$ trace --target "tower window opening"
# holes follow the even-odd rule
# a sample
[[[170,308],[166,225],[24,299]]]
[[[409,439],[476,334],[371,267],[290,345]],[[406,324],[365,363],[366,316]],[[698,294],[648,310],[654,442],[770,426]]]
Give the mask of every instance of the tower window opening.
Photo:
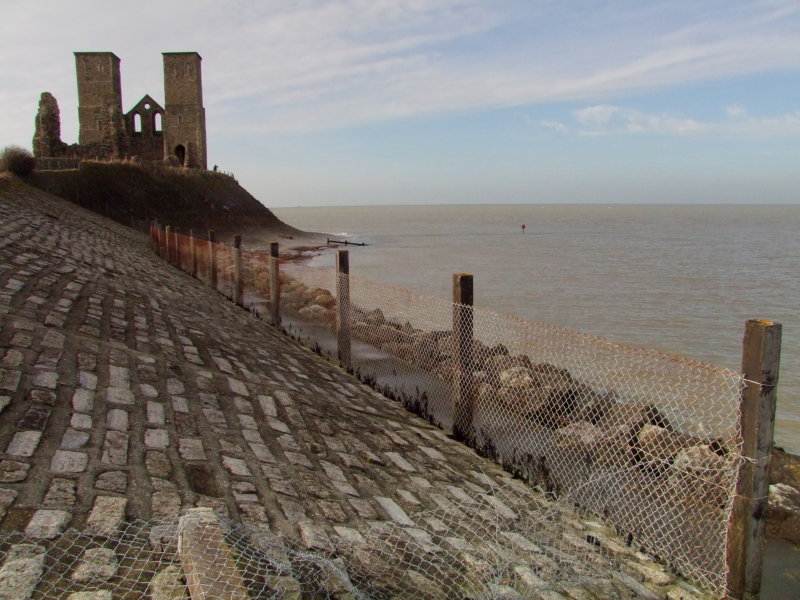
[[[184,146],[179,144],[175,148],[174,153],[178,160],[181,166],[185,166],[186,150]]]

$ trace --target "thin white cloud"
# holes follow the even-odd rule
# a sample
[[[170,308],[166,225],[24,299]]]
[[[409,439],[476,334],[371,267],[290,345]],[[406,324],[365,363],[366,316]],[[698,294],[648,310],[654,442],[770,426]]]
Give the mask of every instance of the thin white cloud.
[[[550,120],[543,120],[539,122],[540,126],[553,131],[560,133],[565,133],[569,132],[569,128],[563,123],[558,121]]]
[[[747,111],[744,106],[738,104],[734,104],[736,105],[731,105],[726,108],[726,113],[729,118],[733,120],[739,120],[745,118],[747,115]]]
[[[716,121],[703,121],[675,113],[655,113],[614,105],[593,105],[572,111],[571,116],[574,122],[570,125],[561,121],[551,120],[542,120],[534,123],[540,127],[563,134],[572,134],[589,136],[612,135],[660,135],[685,137],[746,138],[753,139],[771,137],[787,137],[800,135],[800,110],[774,116],[752,116],[744,106],[736,104],[726,107],[725,112],[729,119]]]

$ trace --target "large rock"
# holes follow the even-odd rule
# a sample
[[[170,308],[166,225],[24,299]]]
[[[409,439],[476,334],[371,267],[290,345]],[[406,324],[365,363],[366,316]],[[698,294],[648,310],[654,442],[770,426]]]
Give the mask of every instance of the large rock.
[[[774,447],[772,455],[770,475],[770,484],[783,483],[800,490],[800,456],[789,453],[778,447]]]
[[[390,325],[386,324],[375,325],[364,322],[358,322],[351,325],[351,334],[356,338],[369,344],[380,347],[386,344],[392,343],[405,342],[408,340],[408,335],[395,328]]]
[[[587,421],[593,424],[598,424],[616,403],[614,391],[601,395],[593,392],[591,395],[585,396],[580,404],[576,409],[574,413],[574,417],[575,421]]]
[[[597,426],[585,421],[572,423],[555,431],[553,439],[556,445],[567,448],[576,448],[589,451],[593,449],[602,438],[602,432]]]
[[[639,433],[646,424],[662,427],[669,427],[669,422],[653,405],[635,402],[613,404],[596,424],[610,437],[615,437],[634,447]]]
[[[677,453],[673,461],[668,481],[678,500],[688,505],[696,506],[701,505],[717,508],[723,508],[727,503],[732,492],[730,488],[732,482],[729,462],[704,444],[699,444],[684,449]]]
[[[371,311],[366,312],[363,318],[364,322],[370,325],[382,325],[386,323],[385,317],[383,313],[380,309],[377,308]]]
[[[319,290],[319,292],[314,296],[313,300],[314,304],[316,304],[328,309],[333,309],[336,305],[336,298],[332,296],[330,292],[326,290]]]
[[[526,388],[540,385],[539,380],[534,380],[534,376],[530,369],[520,366],[512,367],[499,373],[499,382],[502,387],[509,387]]]
[[[439,352],[438,341],[438,337],[435,332],[424,332],[426,333],[415,334],[413,338],[412,347],[414,359],[414,363],[427,370],[432,370],[443,358]]]
[[[700,440],[693,439],[688,436],[680,434],[663,427],[646,423],[638,433],[635,445],[635,452],[637,459],[650,468],[656,470],[663,469],[669,466],[679,451],[690,446],[699,444]]]
[[[532,370],[533,366],[529,358],[525,355],[511,356],[504,354],[497,354],[485,362],[487,371],[495,373],[498,378],[502,372],[515,367],[521,367]]]
[[[772,534],[787,540],[800,546],[800,490],[783,483],[777,483],[769,486],[769,494],[767,518],[768,531]]]
[[[331,326],[336,320],[336,312],[318,304],[311,304],[298,310],[299,314],[311,320],[324,322]]]
[[[524,386],[504,386],[499,389],[497,397],[510,408],[527,417],[535,418],[537,414],[544,410],[550,394],[550,387]]]

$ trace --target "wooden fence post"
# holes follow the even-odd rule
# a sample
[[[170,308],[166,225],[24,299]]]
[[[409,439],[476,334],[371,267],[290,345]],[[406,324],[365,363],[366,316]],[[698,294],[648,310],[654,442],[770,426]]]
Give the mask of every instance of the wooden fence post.
[[[182,258],[181,241],[176,227],[173,231],[174,260],[174,264],[177,268],[182,269]]]
[[[337,301],[337,344],[339,361],[342,368],[348,371],[352,371],[352,360],[350,326],[350,305],[349,282],[349,250],[337,250],[336,267],[337,279],[336,283]]]
[[[473,357],[472,353],[473,337],[473,276],[469,274],[453,274],[453,324],[452,328],[455,370],[453,386],[453,434],[456,439],[468,443],[472,441],[473,399]]]
[[[217,281],[216,258],[216,251],[215,230],[208,230],[208,247],[209,275],[210,285],[213,290],[217,291]]]
[[[740,467],[729,527],[726,557],[728,570],[727,583],[729,597],[739,600],[758,600],[760,591],[765,539],[766,513],[768,501],[769,474],[774,429],[782,324],[759,320],[750,320],[746,324],[743,346],[742,371],[745,381],[740,404],[740,424],[743,442],[742,453],[744,458]]]
[[[193,278],[197,278],[198,265],[197,262],[197,251],[195,241],[192,228],[189,231],[190,255],[190,273]]]
[[[242,255],[241,246],[242,236],[239,234],[234,235],[233,260],[233,300],[236,305],[243,306],[243,288],[244,284],[242,276]]]
[[[271,303],[270,308],[272,324],[276,327],[280,325],[280,307],[279,256],[279,242],[272,242],[270,245],[270,279],[269,286]]]
[[[166,257],[165,250],[165,233],[163,229],[158,224],[157,231],[158,253],[159,257],[164,261]]]
[[[171,230],[172,230],[171,226],[165,226],[165,261],[171,264],[171,258],[172,254],[171,247],[172,239]]]

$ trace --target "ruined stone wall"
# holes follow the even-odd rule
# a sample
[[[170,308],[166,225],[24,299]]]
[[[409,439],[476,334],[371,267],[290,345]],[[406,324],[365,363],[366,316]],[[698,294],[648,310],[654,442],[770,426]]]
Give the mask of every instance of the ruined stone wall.
[[[120,59],[111,52],[75,52],[79,107],[79,144],[66,145],[60,138],[60,114],[56,99],[47,91],[41,95],[32,147],[36,158],[63,158],[101,160],[117,160],[135,158],[147,161],[160,161],[168,159],[174,164],[194,168],[207,169],[205,115],[202,100],[201,57],[196,52],[164,53],[165,109],[147,94],[126,114],[122,113]]]
[[[128,150],[130,156],[149,161],[161,161],[164,156],[164,141],[163,131],[165,110],[151,97],[146,94],[125,116],[125,124],[128,136]]]
[[[47,91],[41,94],[35,125],[35,131],[33,141],[33,153],[35,157],[55,157],[63,155],[67,145],[60,138],[60,111],[55,97]]]

